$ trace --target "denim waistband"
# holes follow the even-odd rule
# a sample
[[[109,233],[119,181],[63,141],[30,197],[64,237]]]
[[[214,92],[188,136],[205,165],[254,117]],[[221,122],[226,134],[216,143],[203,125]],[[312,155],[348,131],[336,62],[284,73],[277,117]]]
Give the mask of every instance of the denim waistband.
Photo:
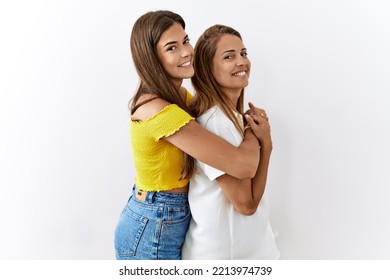
[[[146,203],[161,202],[177,203],[180,204],[188,202],[188,193],[172,193],[166,192],[148,191],[144,191],[140,190],[134,186],[133,189],[133,196],[139,200]],[[139,195],[136,194],[138,193]]]

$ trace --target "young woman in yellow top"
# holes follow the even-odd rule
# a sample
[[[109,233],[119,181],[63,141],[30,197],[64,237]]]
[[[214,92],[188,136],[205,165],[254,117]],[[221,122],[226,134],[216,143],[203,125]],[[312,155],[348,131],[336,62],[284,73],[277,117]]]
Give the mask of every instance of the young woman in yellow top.
[[[132,57],[140,79],[140,85],[130,105],[131,112],[130,133],[136,177],[132,195],[122,213],[115,232],[115,247],[117,259],[181,259],[181,250],[191,217],[188,202],[188,182],[194,171],[194,158],[238,178],[250,178],[255,175],[259,159],[259,146],[257,138],[250,129],[246,129],[242,145],[236,147],[200,126],[189,113],[188,104],[192,96],[181,86],[183,79],[190,78],[194,75],[193,62],[194,50],[185,31],[185,23],[181,16],[169,11],[156,11],[144,14],[134,24],[130,41]],[[257,129],[255,122],[251,122],[253,130]]]

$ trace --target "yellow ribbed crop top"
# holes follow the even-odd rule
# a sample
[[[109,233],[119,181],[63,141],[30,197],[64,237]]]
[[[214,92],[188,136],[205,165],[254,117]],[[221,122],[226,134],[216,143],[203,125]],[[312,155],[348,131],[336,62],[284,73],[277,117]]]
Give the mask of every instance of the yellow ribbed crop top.
[[[169,136],[176,132],[194,118],[176,104],[170,104],[149,119],[142,121],[130,121],[130,135],[134,164],[136,173],[135,182],[137,188],[146,191],[163,191],[186,186],[189,183],[187,179],[180,180],[183,166],[183,159],[184,153],[175,146],[168,142],[160,139]],[[187,103],[190,103],[191,95],[187,90]]]

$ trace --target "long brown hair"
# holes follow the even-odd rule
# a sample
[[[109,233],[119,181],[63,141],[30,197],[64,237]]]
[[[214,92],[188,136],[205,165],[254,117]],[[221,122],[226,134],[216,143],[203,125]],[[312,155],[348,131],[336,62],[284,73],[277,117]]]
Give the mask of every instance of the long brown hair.
[[[234,114],[234,109],[243,114],[244,93],[244,89],[242,90],[235,109],[233,105],[226,94],[222,90],[212,73],[213,65],[213,61],[216,51],[218,43],[221,37],[227,34],[233,35],[238,37],[242,40],[240,33],[231,27],[217,24],[208,28],[200,37],[197,42],[195,47],[194,64],[195,73],[191,80],[195,91],[195,95],[190,105],[191,111],[194,117],[198,117],[215,105],[219,105],[228,118],[232,121],[239,132],[243,135],[243,129]]]
[[[181,16],[171,11],[163,10],[152,11],[145,14],[138,18],[133,27],[130,39],[130,45],[132,57],[135,67],[140,79],[138,88],[134,96],[129,103],[129,108],[132,114],[141,104],[136,105],[139,98],[146,93],[151,93],[168,102],[177,105],[190,114],[190,110],[182,96],[179,89],[175,85],[168,74],[163,68],[158,58],[157,51],[157,45],[162,34],[176,22],[180,24],[185,30],[185,22]],[[194,159],[189,156],[185,156],[182,174],[182,178],[190,178],[194,171]]]

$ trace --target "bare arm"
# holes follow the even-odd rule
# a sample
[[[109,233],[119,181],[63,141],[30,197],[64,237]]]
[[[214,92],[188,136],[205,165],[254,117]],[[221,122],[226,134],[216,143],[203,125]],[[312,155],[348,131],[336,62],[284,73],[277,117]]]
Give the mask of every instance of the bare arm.
[[[227,174],[225,174],[217,178],[217,180],[227,198],[238,212],[245,215],[250,215],[254,214],[262,198],[266,185],[270,158],[272,150],[272,141],[270,132],[270,128],[266,114],[264,110],[262,110],[263,117],[253,114],[252,117],[247,118],[248,123],[255,132],[261,142],[260,157],[257,171],[253,179],[247,179],[241,180]]]
[[[180,130],[171,136],[164,138],[164,139],[193,157],[228,174],[241,179],[250,178],[255,177],[260,155],[258,141],[256,137],[250,129],[246,130],[244,140],[239,147],[235,147],[225,140],[204,128],[195,121],[190,121],[187,125],[183,126]]]
[[[258,140],[251,130],[247,129],[244,140],[239,147],[235,147],[225,140],[204,128],[195,121],[190,121],[189,123],[180,128],[180,130],[168,137],[162,138],[191,156],[232,176],[242,179],[249,178],[253,178],[256,173],[260,154],[259,149]],[[133,119],[144,120],[151,117],[170,104],[162,99],[157,98],[141,106],[132,116]]]
[[[226,196],[235,209],[240,213],[244,215],[251,215],[255,213],[258,206],[262,198],[266,185],[268,170],[269,162],[271,153],[271,149],[262,146],[260,154],[260,159],[258,167],[256,174],[253,179],[239,179],[227,174],[225,174],[217,178],[217,181]]]

